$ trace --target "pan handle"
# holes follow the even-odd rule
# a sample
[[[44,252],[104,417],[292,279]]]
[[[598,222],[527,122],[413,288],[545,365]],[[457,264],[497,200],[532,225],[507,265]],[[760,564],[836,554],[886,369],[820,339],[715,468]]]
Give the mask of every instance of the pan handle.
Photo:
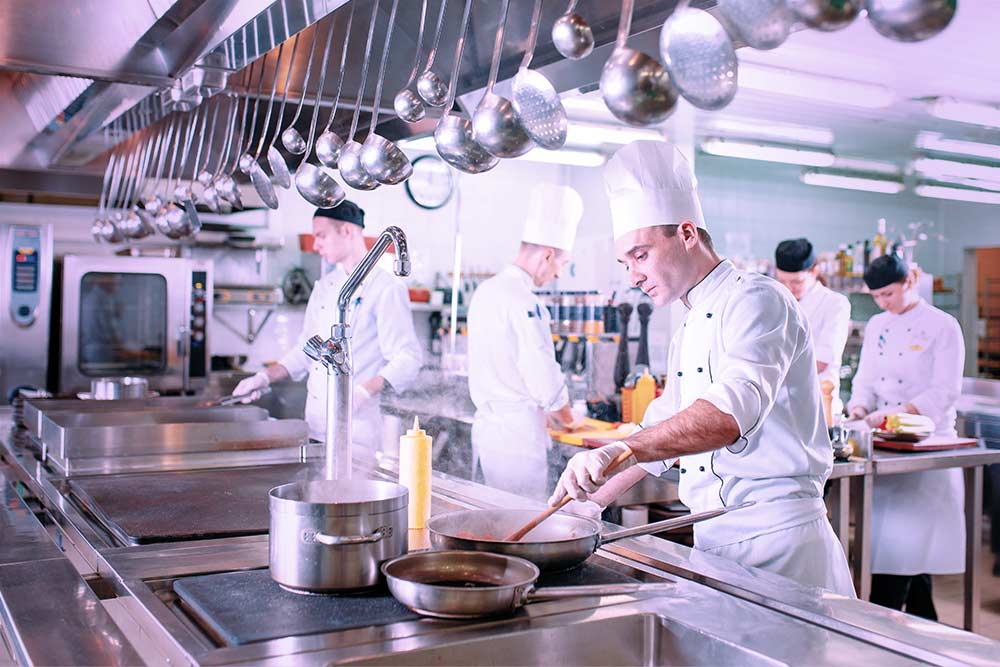
[[[531,602],[569,598],[593,596],[603,596],[640,593],[662,592],[673,589],[673,583],[638,583],[631,583],[582,585],[568,586],[553,586],[527,590],[522,599],[523,602]]]
[[[328,546],[358,545],[377,542],[391,535],[391,530],[386,527],[381,527],[369,535],[345,536],[335,536],[320,532],[316,532],[313,537],[316,542]]]
[[[611,532],[601,536],[598,545],[599,546],[615,541],[631,537],[648,535],[680,528],[736,510],[754,505],[756,501],[748,501],[738,505],[710,510],[631,528]]]

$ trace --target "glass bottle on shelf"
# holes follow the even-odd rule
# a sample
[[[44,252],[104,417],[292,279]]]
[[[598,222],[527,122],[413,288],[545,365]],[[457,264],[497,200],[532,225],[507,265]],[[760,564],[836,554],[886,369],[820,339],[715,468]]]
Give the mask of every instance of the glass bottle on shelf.
[[[880,218],[878,221],[877,232],[872,243],[872,254],[871,259],[873,260],[886,254],[887,250],[888,240],[886,236],[886,222],[885,218]]]

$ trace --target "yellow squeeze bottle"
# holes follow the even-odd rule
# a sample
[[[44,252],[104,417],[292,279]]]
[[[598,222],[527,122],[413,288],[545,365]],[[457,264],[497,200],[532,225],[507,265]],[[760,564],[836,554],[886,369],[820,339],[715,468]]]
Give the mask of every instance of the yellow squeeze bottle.
[[[413,427],[400,437],[400,454],[399,483],[407,487],[409,491],[408,522],[410,529],[424,529],[430,516],[431,502],[431,463],[432,439],[419,425],[418,418],[414,417]]]
[[[634,390],[632,394],[632,408],[631,412],[632,422],[637,424],[642,422],[648,405],[655,399],[656,383],[654,378],[650,374],[648,369],[644,369],[642,374],[636,382]]]

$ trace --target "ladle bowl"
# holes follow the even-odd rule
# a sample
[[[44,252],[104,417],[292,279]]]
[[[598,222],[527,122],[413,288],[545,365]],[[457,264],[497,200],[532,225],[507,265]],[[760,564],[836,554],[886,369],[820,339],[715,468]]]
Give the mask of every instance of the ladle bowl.
[[[797,18],[810,28],[828,32],[839,30],[848,26],[858,15],[862,7],[862,0],[786,0],[787,6]]]
[[[394,185],[402,182],[409,178],[413,171],[412,166],[407,156],[396,144],[373,132],[367,137],[362,145],[361,158],[362,167],[376,180],[380,183],[388,185]]]
[[[363,144],[351,140],[343,148],[339,162],[339,170],[342,177],[347,184],[353,188],[361,190],[372,190],[378,187],[379,183],[364,167],[361,157],[364,148]]]
[[[594,49],[594,39],[592,31],[588,23],[578,13],[570,12],[562,15],[554,22],[551,33],[552,40],[558,52],[566,58],[573,60],[577,60],[587,57]]]
[[[720,109],[729,104],[736,95],[738,84],[738,62],[730,36],[720,22],[707,11],[688,7],[674,14],[664,23],[660,36],[660,52],[670,80],[687,101],[698,108],[711,111]]]
[[[895,0],[888,2],[884,0],[868,0],[866,6],[868,18],[873,26],[881,35],[900,42],[914,42],[926,40],[938,34],[948,26],[956,12],[957,0]]]
[[[295,172],[295,185],[300,194],[311,204],[320,208],[332,208],[336,206],[346,198],[346,193],[324,166],[318,166],[304,161]]]
[[[473,133],[475,140],[492,155],[502,158],[511,158],[521,156],[533,148],[535,144],[524,128],[510,100],[489,90],[481,100],[472,118]]]
[[[281,136],[282,145],[292,154],[299,155],[305,153],[306,147],[306,141],[294,127],[289,127],[282,131]]]
[[[668,118],[676,107],[678,93],[671,83],[668,73],[658,61],[643,52],[626,47],[615,50],[603,67],[600,83],[601,94],[608,109],[620,120],[633,126],[647,126],[657,124]]]
[[[272,172],[271,181],[278,186],[287,189],[291,186],[291,174],[285,161],[278,148],[272,144],[267,150],[267,160]]]
[[[329,168],[337,168],[345,143],[341,137],[333,131],[327,130],[317,139],[315,147],[315,153],[320,163]]]
[[[254,160],[249,170],[249,175],[253,186],[263,202],[267,207],[273,210],[278,208],[279,204],[273,184],[261,166]]]
[[[434,136],[437,153],[449,164],[455,168],[466,173],[475,174],[483,173],[492,169],[499,163],[499,159],[490,153],[475,140],[471,121],[463,116],[455,113],[450,113],[441,119],[435,129]]]
[[[393,101],[394,110],[399,118],[404,121],[410,123],[414,123],[418,122],[424,118],[426,114],[426,110],[423,101],[419,96],[409,89],[405,88],[397,93]]]
[[[442,78],[432,71],[429,70],[422,73],[417,80],[417,90],[421,99],[427,104],[434,107],[443,107],[447,101],[448,93],[448,86]]]

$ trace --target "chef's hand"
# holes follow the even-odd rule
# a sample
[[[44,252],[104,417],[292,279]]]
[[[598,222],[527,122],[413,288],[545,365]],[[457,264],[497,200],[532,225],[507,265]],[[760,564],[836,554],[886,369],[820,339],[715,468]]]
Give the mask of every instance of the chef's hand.
[[[235,388],[232,393],[233,396],[248,395],[239,402],[246,404],[256,401],[261,397],[261,391],[270,385],[270,379],[265,371],[260,371],[241,381]]]
[[[372,398],[372,394],[361,384],[359,383],[354,385],[353,396],[353,407],[355,410],[365,406]]]
[[[870,428],[878,428],[889,414],[897,413],[901,411],[900,407],[887,408],[869,413],[864,416],[864,420]]]
[[[849,417],[849,421],[854,421],[863,419],[868,413],[867,407],[859,406],[855,406],[850,412]]]
[[[548,502],[554,506],[566,495],[576,500],[583,501],[587,500],[587,494],[594,492],[607,481],[606,470],[618,456],[630,449],[625,443],[618,441],[601,447],[576,454],[569,461],[557,484],[553,493]],[[616,474],[636,464],[635,456],[631,456],[614,470],[612,474]]]
[[[573,500],[563,507],[560,511],[591,519],[600,520],[604,509],[600,504],[590,499],[588,499],[582,502],[577,500]]]

